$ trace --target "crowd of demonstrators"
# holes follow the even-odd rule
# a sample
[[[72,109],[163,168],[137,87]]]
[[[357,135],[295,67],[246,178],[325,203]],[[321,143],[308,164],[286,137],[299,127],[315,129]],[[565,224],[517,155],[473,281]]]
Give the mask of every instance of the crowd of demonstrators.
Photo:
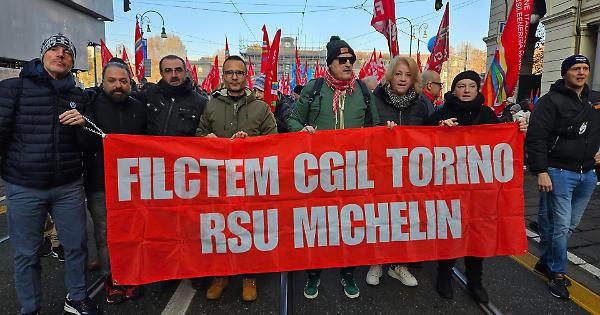
[[[420,101],[420,80],[418,67],[414,59],[407,57],[396,57],[391,60],[388,66],[382,81],[382,85],[377,86],[373,92],[374,98],[380,121],[385,122],[388,126],[405,125],[410,125],[415,126],[422,125],[428,116],[427,106]],[[397,279],[407,286],[413,287],[418,285],[418,281],[404,264],[390,264],[387,274],[391,277]],[[370,285],[378,285],[383,272],[381,265],[371,265],[366,276],[366,282]]]
[[[87,296],[85,284],[86,248],[85,200],[92,216],[107,302],[113,304],[140,297],[141,293],[139,286],[124,286],[112,281],[107,242],[102,137],[83,129],[106,133],[243,139],[248,137],[302,131],[312,134],[320,130],[336,130],[387,125],[389,129],[398,126],[438,125],[448,127],[517,122],[520,131],[527,132],[526,149],[530,170],[537,174],[540,192],[539,227],[541,237],[542,255],[534,270],[548,277],[550,292],[556,297],[569,298],[566,274],[566,242],[579,222],[597,182],[593,169],[600,163],[600,112],[592,106],[600,101],[600,93],[591,90],[586,84],[590,71],[588,58],[576,54],[564,60],[561,70],[562,76],[540,100],[528,126],[530,101],[507,105],[506,117],[499,119],[490,107],[485,107],[478,73],[466,71],[456,75],[441,107],[436,100],[443,86],[436,71],[424,71],[421,75],[413,58],[398,57],[392,58],[380,85],[357,80],[353,71],[356,55],[348,43],[333,35],[327,45],[327,70],[324,77],[311,80],[305,86],[297,85],[292,96],[278,95],[275,113],[264,102],[264,74],[254,78],[254,91],[247,89],[248,72],[245,61],[240,56],[230,56],[223,63],[223,87],[204,98],[186,73],[184,59],[169,54],[159,61],[161,80],[156,84],[145,83],[137,92],[126,64],[118,58],[112,58],[102,70],[102,86],[85,92],[76,86],[71,72],[76,56],[75,47],[67,37],[57,33],[43,42],[40,57],[29,62],[17,77],[0,82],[0,145],[2,176],[6,183],[9,231],[14,257],[16,288],[22,314],[39,314],[41,306],[41,276],[40,257],[53,253],[46,241],[52,226],[56,226],[65,262],[65,283],[68,291],[63,309],[70,314],[98,314],[98,306]],[[465,257],[467,287],[477,302],[486,303],[490,300],[482,282],[483,257]],[[441,297],[452,299],[452,269],[457,259],[439,260],[436,289]],[[359,298],[360,290],[354,279],[354,266],[340,268],[340,282],[347,298]],[[408,286],[417,286],[418,282],[405,264],[399,262],[388,267],[387,274]],[[311,300],[319,295],[321,269],[308,270],[303,295]],[[208,300],[218,300],[229,283],[228,277],[214,277],[206,293]],[[243,278],[242,300],[256,301],[256,276],[247,274]],[[377,285],[383,272],[381,265],[371,265],[367,274],[366,284]],[[154,285],[155,291],[163,291],[166,281]]]
[[[594,165],[600,163],[600,110],[593,108],[600,100],[600,93],[592,90],[586,83],[590,73],[590,62],[584,55],[573,55],[563,61],[561,67],[561,78],[552,84],[548,93],[540,98],[530,118],[530,126],[526,141],[529,170],[537,175],[540,198],[538,217],[538,224],[542,254],[535,267],[536,271],[549,279],[549,290],[552,295],[559,298],[569,298],[568,288],[570,281],[565,277],[567,262],[567,242],[580,221],[596,186],[597,178],[594,172]]]
[[[244,138],[263,135],[277,134],[277,125],[274,117],[268,105],[246,88],[248,71],[246,63],[241,57],[232,55],[223,62],[223,72],[224,88],[215,91],[204,112],[198,126],[196,135],[211,138]],[[229,281],[228,277],[214,277],[206,293],[206,299],[215,300],[220,298],[223,292],[227,288]],[[242,299],[248,302],[256,300],[257,296],[255,275],[242,275]],[[264,90],[264,80],[261,86]]]
[[[128,67],[122,60],[115,58],[103,67],[101,90],[92,96],[91,104],[86,110],[85,115],[94,122],[97,127],[105,133],[128,134],[145,134],[147,126],[147,110],[144,104],[130,96],[132,91],[131,78]],[[138,286],[125,286],[115,285],[112,280],[107,242],[107,235],[106,198],[104,182],[104,157],[101,137],[91,132],[87,132],[82,135],[81,142],[86,145],[83,149],[84,183],[88,208],[91,214],[94,225],[95,239],[96,246],[101,266],[101,274],[105,279],[104,288],[106,292],[106,300],[109,304],[118,303],[139,297],[141,293]]]
[[[274,115],[276,120],[277,128],[278,133],[285,133],[290,131],[287,125],[287,120],[293,110],[295,100],[291,97],[278,92],[278,93]],[[265,74],[260,74],[254,78],[253,84],[254,94],[257,100],[264,100],[265,80]],[[300,89],[301,91],[301,84]]]
[[[68,292],[64,302],[64,310],[76,314],[96,314],[98,306],[87,296],[85,271],[87,255],[85,201],[82,174],[81,148],[76,135],[84,130],[79,127],[86,122],[81,114],[88,102],[86,94],[77,86],[71,73],[76,57],[75,45],[63,34],[55,34],[42,43],[40,57],[32,60],[25,65],[18,77],[0,81],[0,144],[2,159],[1,173],[4,180],[7,199],[9,234],[14,254],[15,286],[22,314],[36,314],[40,311],[42,299],[40,258],[38,252],[43,243],[44,224],[48,213],[52,216],[65,255],[65,282]]]
[[[356,79],[352,69],[356,59],[356,55],[351,47],[337,36],[332,36],[327,46],[327,70],[324,77],[312,80],[305,85],[293,112],[288,119],[288,125],[291,131],[305,131],[313,134],[316,130],[336,130],[349,128],[370,127],[378,124],[379,119],[373,96],[363,82]],[[351,298],[357,298],[361,292],[355,282],[353,273],[355,266],[340,268],[341,282],[345,295]],[[303,291],[305,297],[310,299],[318,297],[321,269],[308,270],[308,280]]]

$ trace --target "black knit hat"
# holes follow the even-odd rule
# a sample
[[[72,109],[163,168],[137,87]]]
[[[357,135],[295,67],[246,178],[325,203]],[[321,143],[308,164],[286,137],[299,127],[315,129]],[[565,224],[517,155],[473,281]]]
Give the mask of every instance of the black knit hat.
[[[569,57],[565,59],[564,59],[561,65],[561,76],[564,76],[566,73],[573,65],[581,63],[588,64],[586,65],[590,66],[590,62],[589,62],[588,58],[582,55],[573,55]]]
[[[477,90],[479,90],[481,82],[481,78],[479,74],[474,71],[470,70],[459,73],[455,78],[454,77],[451,87],[451,91],[455,91],[454,90],[458,82],[464,79],[468,79],[473,81],[475,82],[477,86]]]
[[[348,53],[353,54],[351,55],[356,56],[353,49],[348,45],[348,43],[340,39],[340,36],[331,36],[330,41],[326,44],[327,50],[327,58],[326,60],[329,67],[335,58],[341,54]]]

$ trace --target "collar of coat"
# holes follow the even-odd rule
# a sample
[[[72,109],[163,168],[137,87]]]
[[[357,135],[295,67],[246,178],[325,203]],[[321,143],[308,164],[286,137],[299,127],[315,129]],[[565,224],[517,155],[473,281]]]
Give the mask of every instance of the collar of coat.
[[[236,103],[228,94],[226,88],[222,88],[213,92],[212,96],[228,104],[232,104]],[[236,102],[239,103],[250,103],[256,100],[256,98],[254,94],[250,89],[246,88],[244,91],[244,95]]]

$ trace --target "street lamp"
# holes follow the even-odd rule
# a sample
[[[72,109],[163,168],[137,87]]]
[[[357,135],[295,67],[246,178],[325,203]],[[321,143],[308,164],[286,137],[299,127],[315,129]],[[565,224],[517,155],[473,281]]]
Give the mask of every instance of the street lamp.
[[[408,18],[404,17],[399,17],[395,19],[397,20],[402,19],[407,20],[410,26],[410,36],[409,53],[409,57],[413,56],[412,55],[412,48],[413,30],[413,26],[411,22]]]
[[[163,16],[158,12],[154,10],[148,10],[141,14],[136,15],[136,16],[139,20],[141,24],[140,27],[142,38],[143,38],[143,31],[144,18],[146,18],[147,24],[147,28],[146,32],[151,32],[150,27],[150,19],[144,15],[148,13],[154,13],[158,14],[161,18],[162,22],[162,25],[161,38],[167,38],[167,35],[165,29]]]
[[[428,35],[427,33],[428,25],[425,23],[423,23],[418,27],[417,32],[417,53],[421,52],[420,51],[420,44],[421,38],[420,40],[421,34],[421,30],[424,26],[424,31],[422,37],[423,39],[427,39]]]

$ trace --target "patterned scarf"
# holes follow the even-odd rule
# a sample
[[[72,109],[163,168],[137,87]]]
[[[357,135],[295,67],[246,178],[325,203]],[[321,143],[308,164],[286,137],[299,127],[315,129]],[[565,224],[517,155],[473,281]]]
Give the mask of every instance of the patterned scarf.
[[[327,70],[324,77],[326,84],[334,90],[332,109],[337,123],[337,114],[339,106],[339,97],[345,90],[350,96],[354,91],[356,81],[356,77],[352,74],[352,79],[349,81],[345,81],[339,80],[334,78],[331,73]]]
[[[418,94],[414,88],[409,89],[405,95],[400,96],[396,94],[391,90],[390,86],[386,84],[384,87],[387,97],[393,106],[398,109],[403,110],[411,106],[414,102],[414,101],[418,96]]]

